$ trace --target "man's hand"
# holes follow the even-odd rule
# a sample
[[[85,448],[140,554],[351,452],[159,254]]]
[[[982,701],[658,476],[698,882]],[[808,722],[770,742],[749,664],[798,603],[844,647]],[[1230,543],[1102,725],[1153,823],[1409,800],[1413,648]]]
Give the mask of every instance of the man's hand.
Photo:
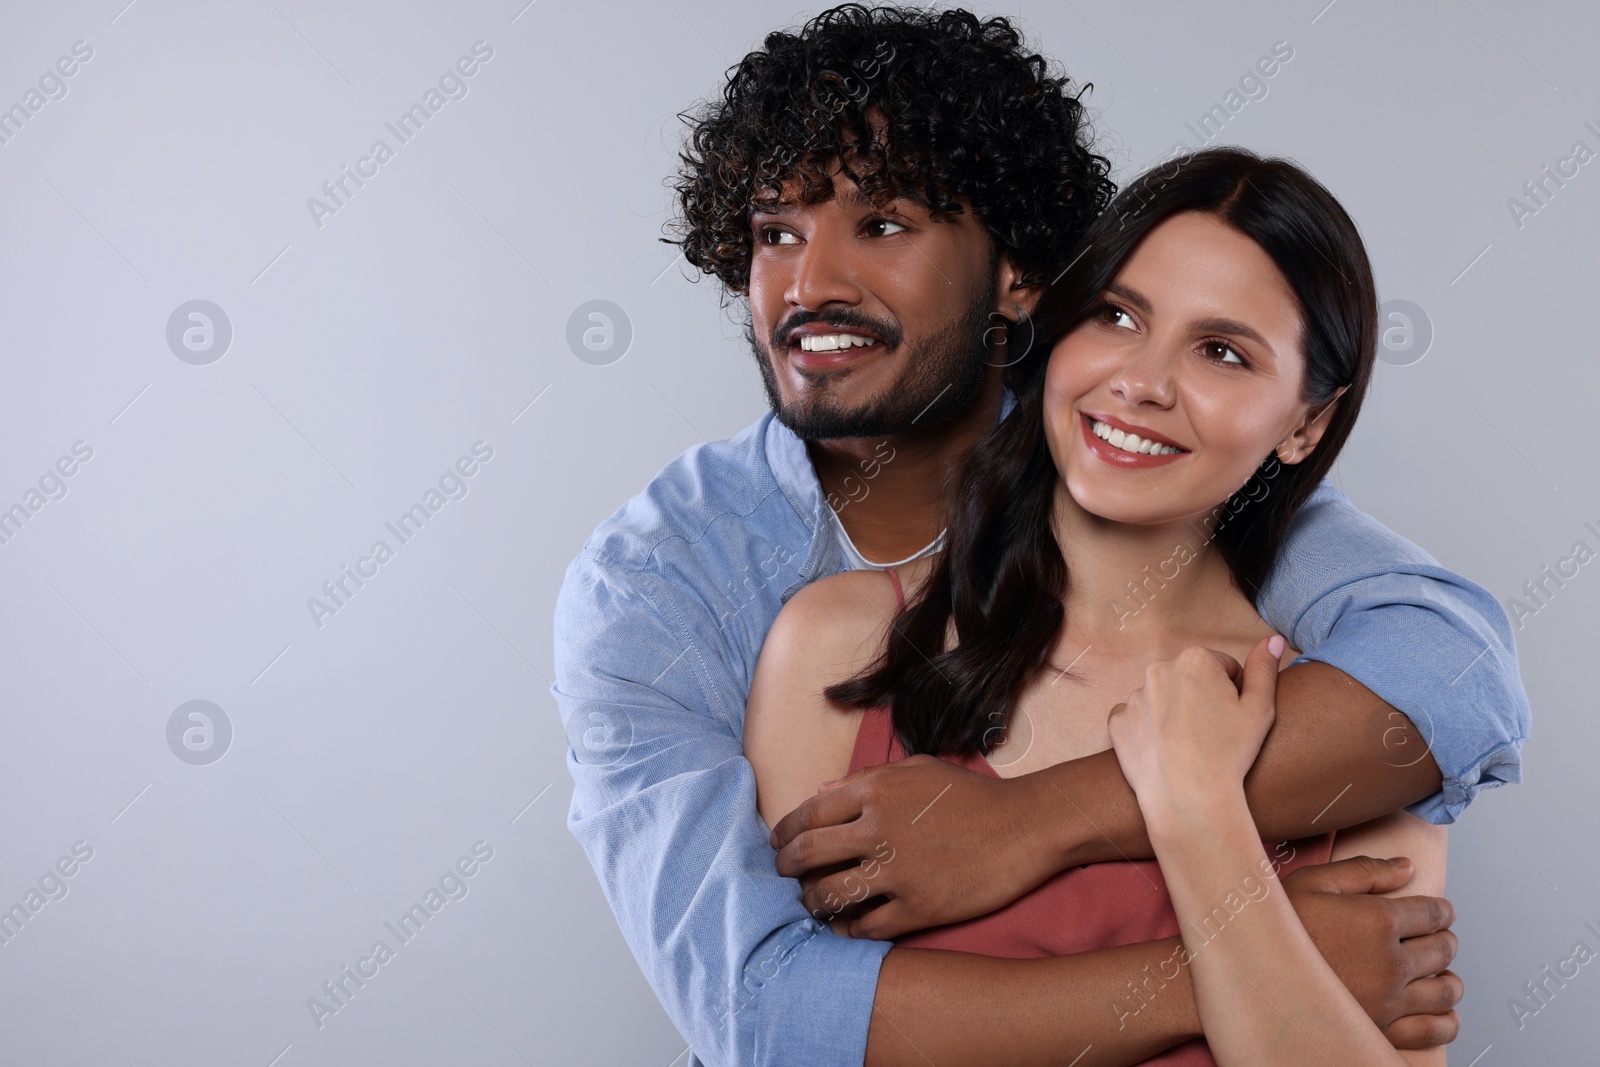
[[[1454,1008],[1464,993],[1460,977],[1447,969],[1457,950],[1456,936],[1449,930],[1455,910],[1444,898],[1421,896],[1392,898],[1376,895],[1398,889],[1411,880],[1413,872],[1409,861],[1375,859],[1365,856],[1295,869],[1281,882],[1301,921],[1326,961],[1397,1049],[1424,1049],[1449,1043],[1458,1035],[1460,1020]]]
[[[860,860],[861,865],[828,874],[806,890],[802,901],[811,915],[845,915],[851,936],[882,940],[987,914],[1027,893],[1059,870],[1062,858],[1039,846],[1034,781],[988,777],[925,754],[892,763],[863,769],[821,790],[776,824],[772,836],[778,873],[797,878],[808,871]],[[847,906],[880,896],[888,900],[853,916]]]

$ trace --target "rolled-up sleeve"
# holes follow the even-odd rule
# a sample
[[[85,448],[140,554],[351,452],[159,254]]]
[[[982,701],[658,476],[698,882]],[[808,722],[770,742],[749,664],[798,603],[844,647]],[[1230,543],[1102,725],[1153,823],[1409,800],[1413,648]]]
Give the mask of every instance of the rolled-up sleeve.
[[[1512,629],[1504,610],[1486,590],[1443,567],[1426,552],[1356,508],[1342,491],[1326,480],[1312,495],[1289,530],[1271,579],[1258,600],[1259,611],[1309,659],[1326,663],[1355,678],[1413,721],[1444,776],[1441,791],[1407,809],[1433,823],[1453,823],[1482,789],[1521,781],[1521,748],[1531,729],[1531,713],[1519,672]],[[1401,730],[1386,757],[1401,766],[1428,754],[1404,749]]]
[[[810,917],[800,903],[798,883],[777,874],[766,826],[757,811],[754,774],[742,751],[742,712],[747,688],[726,644],[693,636],[716,631],[692,596],[650,572],[602,566],[582,555],[569,569],[555,611],[556,680],[552,688],[567,730],[574,791],[567,824],[586,852],[631,950],[659,999],[699,1060],[716,1067],[784,1063],[861,1065],[879,969],[889,943],[840,937]]]

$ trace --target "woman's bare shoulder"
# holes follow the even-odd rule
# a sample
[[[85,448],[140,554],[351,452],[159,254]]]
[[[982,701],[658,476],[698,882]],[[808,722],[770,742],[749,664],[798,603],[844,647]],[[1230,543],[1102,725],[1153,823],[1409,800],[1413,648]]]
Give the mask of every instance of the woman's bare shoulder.
[[[764,643],[761,656],[802,649],[815,664],[817,653],[824,653],[846,671],[824,682],[830,684],[856,672],[846,665],[864,666],[876,656],[899,608],[891,578],[878,570],[850,570],[816,581],[796,592],[779,613]]]
[[[757,778],[758,806],[770,826],[817,790],[822,782],[847,774],[862,710],[837,706],[822,693],[827,686],[854,676],[876,659],[898,606],[890,578],[876,571],[849,571],[811,584],[794,594],[778,615],[762,646],[746,708],[744,746]]]

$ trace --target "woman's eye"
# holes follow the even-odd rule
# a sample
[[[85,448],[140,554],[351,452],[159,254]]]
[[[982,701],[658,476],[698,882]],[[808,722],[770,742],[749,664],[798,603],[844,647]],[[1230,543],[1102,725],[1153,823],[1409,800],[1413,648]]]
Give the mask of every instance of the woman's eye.
[[[1133,328],[1134,323],[1130,315],[1122,309],[1113,305],[1105,305],[1100,312],[1101,320],[1108,325],[1124,328]]]
[[[1207,356],[1217,362],[1224,363],[1233,363],[1243,365],[1247,362],[1242,357],[1231,345],[1221,341],[1207,341],[1203,346]]]
[[[908,227],[900,223],[887,219],[874,219],[866,224],[866,230],[874,236],[888,236],[905,231]],[[884,227],[892,227],[885,231]]]
[[[775,244],[793,244],[799,239],[790,232],[769,227],[763,227],[760,233],[762,243],[770,245]]]

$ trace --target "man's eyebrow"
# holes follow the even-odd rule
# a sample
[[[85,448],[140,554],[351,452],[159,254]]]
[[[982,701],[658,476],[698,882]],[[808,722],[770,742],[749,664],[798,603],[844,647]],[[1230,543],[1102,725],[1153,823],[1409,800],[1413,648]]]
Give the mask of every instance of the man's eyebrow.
[[[873,208],[877,206],[870,199],[858,186],[852,186],[835,195],[840,205],[851,208]],[[899,198],[895,198],[888,202],[893,204]]]
[[[790,201],[765,200],[751,202],[750,211],[751,215],[780,216],[794,213],[801,206]]]
[[[917,202],[908,197],[898,196],[892,198],[880,208],[858,187],[851,187],[836,194],[834,199],[843,207],[853,209],[891,210],[897,205],[915,205]],[[802,206],[790,201],[767,200],[754,202],[751,206],[751,213],[757,215],[780,216],[793,213]]]
[[[1239,321],[1225,318],[1208,318],[1194,322],[1193,327],[1200,331],[1231,334],[1252,340],[1266,349],[1269,354],[1276,355],[1272,345],[1255,329]],[[1106,291],[1122,298],[1146,315],[1152,314],[1152,304],[1143,294],[1121,283],[1114,282],[1106,286]]]

